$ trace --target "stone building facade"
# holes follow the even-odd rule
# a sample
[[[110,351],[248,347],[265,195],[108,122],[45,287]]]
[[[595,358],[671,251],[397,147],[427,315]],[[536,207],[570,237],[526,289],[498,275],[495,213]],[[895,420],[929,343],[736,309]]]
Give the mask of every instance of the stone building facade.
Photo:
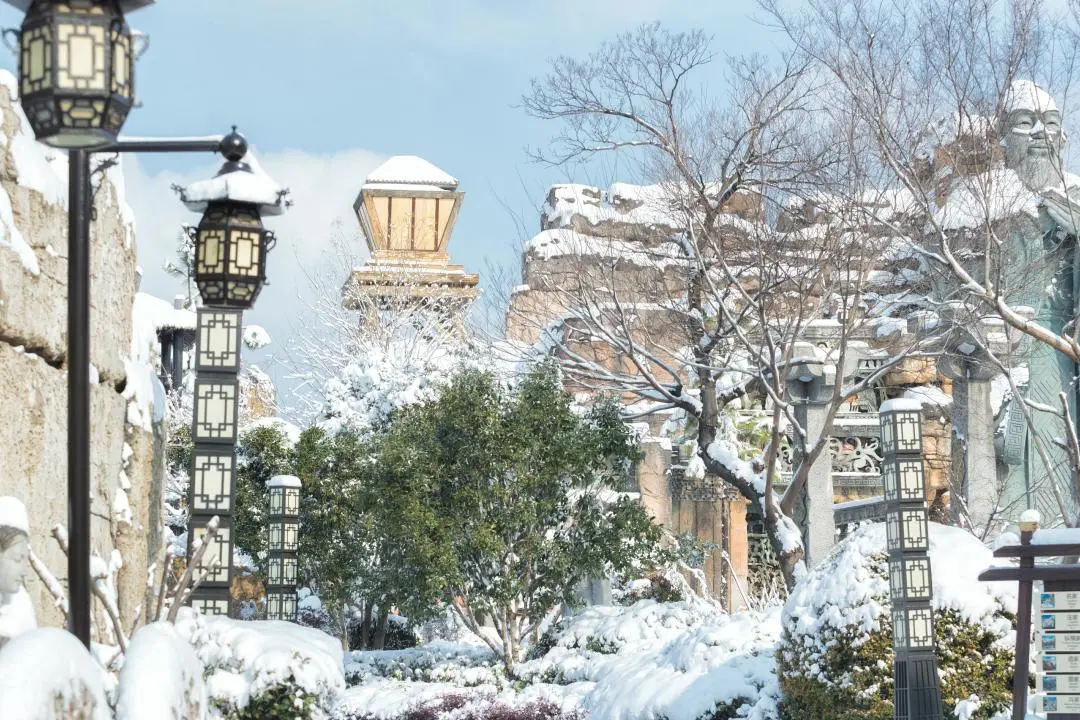
[[[17,496],[29,508],[32,550],[62,583],[66,580],[67,560],[50,533],[55,524],[67,525],[67,414],[66,321],[67,186],[66,155],[38,144],[14,96],[15,80],[7,71],[0,74],[0,178],[0,410],[5,418],[0,430],[0,494]],[[91,234],[91,413],[92,550],[115,568],[120,610],[125,625],[130,625],[146,594],[146,572],[161,545],[161,467],[156,463],[151,371],[147,361],[153,350],[144,339],[133,335],[133,304],[138,285],[133,216],[125,201],[119,167],[95,176],[95,213]],[[49,594],[32,572],[25,580],[41,625],[59,626],[63,620]],[[108,623],[97,621],[98,632],[108,633]]]
[[[583,185],[557,185],[550,188],[542,212],[539,233],[526,245],[522,257],[521,282],[510,295],[506,334],[511,341],[532,346],[554,336],[555,353],[565,360],[588,360],[617,373],[634,374],[632,362],[615,352],[605,339],[590,336],[571,308],[582,282],[613,291],[634,314],[630,335],[648,339],[650,349],[681,346],[676,312],[673,316],[663,306],[687,287],[677,263],[667,262],[658,248],[680,230],[670,214],[650,204],[650,188],[617,183],[607,190]],[[712,594],[731,608],[741,607],[754,575],[771,555],[760,520],[739,494],[713,478],[688,480],[681,470],[688,459],[673,449],[664,427],[670,416],[661,412],[640,419],[645,457],[636,473],[640,500],[654,518],[677,535],[689,533],[717,547],[702,566]],[[856,398],[834,425],[831,453],[834,504],[866,500],[881,496],[876,408],[889,397],[915,396],[924,402],[924,431],[928,478],[928,501],[947,503],[951,449],[948,383],[930,359],[909,357],[884,376],[866,397]],[[872,290],[882,295],[921,282],[917,260],[903,254],[884,258],[871,278]],[[909,342],[911,331],[903,320],[889,320],[860,337],[868,358],[888,356]],[[739,193],[727,208],[731,234],[735,240],[753,224],[766,222],[760,197]],[[828,220],[827,214],[812,202],[789,206],[776,225],[797,243],[796,231]],[[835,329],[827,320],[808,330],[808,341],[828,347]],[[588,395],[595,390],[568,377],[567,390]],[[867,200],[887,211],[894,199],[874,197]],[[637,398],[627,392],[622,399],[630,405]]]

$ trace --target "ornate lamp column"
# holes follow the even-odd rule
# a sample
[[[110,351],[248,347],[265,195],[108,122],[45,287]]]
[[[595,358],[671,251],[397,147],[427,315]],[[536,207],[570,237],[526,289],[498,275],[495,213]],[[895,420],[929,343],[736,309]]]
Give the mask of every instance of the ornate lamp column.
[[[238,404],[242,322],[242,311],[223,308],[203,308],[198,310],[192,438],[194,443],[191,479],[189,490],[188,558],[192,555],[193,544],[204,537],[210,520],[217,515],[220,519],[219,528],[198,569],[203,579],[191,598],[191,605],[204,614],[229,616],[231,607],[230,582],[232,574],[232,523],[235,469],[235,444],[238,427]]]
[[[821,438],[827,413],[823,400],[831,394],[822,352],[810,342],[796,341],[792,349],[792,364],[788,371],[786,387],[789,398],[793,403],[797,421],[807,434],[806,442],[809,446]],[[797,516],[803,529],[803,538],[807,565],[812,566],[824,558],[835,544],[835,527],[833,505],[833,491],[830,454],[827,448],[818,455],[810,470],[806,483],[797,501]]]
[[[899,720],[939,720],[944,715],[937,666],[932,607],[932,583],[930,563],[928,556],[929,536],[921,437],[921,404],[916,400],[896,399],[884,402],[880,408],[881,439],[884,458],[882,470],[886,508],[887,547],[889,555],[889,574],[895,658],[894,674],[895,718]]]
[[[269,492],[267,594],[267,620],[295,621],[297,609],[296,589],[298,564],[299,513],[301,486],[300,478],[293,476],[275,476],[267,484]]]
[[[255,174],[245,159],[247,144],[235,131],[221,142],[227,161],[215,178],[177,189],[189,209],[205,212],[199,226],[192,230],[195,242],[195,281],[205,306],[198,311],[195,390],[192,437],[194,444],[192,478],[189,494],[188,558],[195,542],[206,535],[206,526],[215,515],[220,518],[219,530],[197,569],[203,581],[190,598],[191,605],[205,614],[235,616],[231,595],[233,540],[231,532],[235,490],[235,444],[238,436],[240,350],[243,310],[251,307],[265,282],[265,256],[275,240],[273,234],[263,228],[260,215],[282,213],[285,194],[267,176]]]

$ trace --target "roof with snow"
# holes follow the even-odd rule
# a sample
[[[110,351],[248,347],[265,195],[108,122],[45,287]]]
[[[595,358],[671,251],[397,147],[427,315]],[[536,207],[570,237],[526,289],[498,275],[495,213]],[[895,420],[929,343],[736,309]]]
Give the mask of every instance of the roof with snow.
[[[241,162],[247,165],[250,170],[242,169],[220,174],[211,179],[195,182],[179,190],[182,202],[193,212],[203,212],[209,202],[225,200],[259,205],[261,213],[265,215],[281,215],[287,206],[283,198],[288,191],[284,190],[265,173],[250,149]]]
[[[422,158],[412,155],[399,155],[390,158],[369,174],[365,180],[365,187],[373,185],[422,185],[444,190],[454,190],[458,185],[457,179]]]

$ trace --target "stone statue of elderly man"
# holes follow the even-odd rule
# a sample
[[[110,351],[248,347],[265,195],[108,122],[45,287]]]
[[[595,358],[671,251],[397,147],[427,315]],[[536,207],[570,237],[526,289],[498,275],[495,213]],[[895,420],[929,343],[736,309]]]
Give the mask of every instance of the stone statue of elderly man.
[[[23,585],[23,578],[29,565],[29,524],[25,506],[17,498],[5,496],[0,498],[0,648],[17,635],[36,628],[36,619],[32,603]]]
[[[995,196],[987,197],[989,207],[1008,219],[999,234],[1006,243],[1006,295],[1012,307],[1033,307],[1038,322],[1058,334],[1077,316],[1077,291],[1080,287],[1080,264],[1077,260],[1076,238],[1080,232],[1080,179],[1062,170],[1062,115],[1051,96],[1034,82],[1014,81],[1006,94],[1000,128],[1005,157],[1005,174],[995,186]],[[1033,433],[1018,402],[1010,402],[1000,457],[1009,468],[999,506],[1011,517],[1029,507],[1036,507],[1044,517],[1072,521],[1077,515],[1077,495],[1067,451],[1054,440],[1066,436],[1061,417],[1035,409],[1038,405],[1061,409],[1061,393],[1065,393],[1072,417],[1077,419],[1077,366],[1071,359],[1043,343],[1024,340],[1017,364],[1027,364],[1027,382],[1024,391],[1034,429]],[[1041,438],[1041,452],[1034,441]],[[1023,372],[1013,378],[1023,381]]]

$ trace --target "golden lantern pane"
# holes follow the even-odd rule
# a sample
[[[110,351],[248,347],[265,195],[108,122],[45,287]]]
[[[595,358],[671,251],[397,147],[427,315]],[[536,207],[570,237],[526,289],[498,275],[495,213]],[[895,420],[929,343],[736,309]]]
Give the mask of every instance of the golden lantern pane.
[[[233,488],[234,466],[235,460],[233,454],[205,454],[196,451],[193,464],[192,491],[192,511],[203,513],[230,512]]]
[[[448,224],[452,215],[457,199],[452,197],[450,198],[440,198],[438,201],[437,222],[439,243],[438,241],[438,250],[445,251],[448,239],[447,232]]]
[[[412,250],[412,231],[413,227],[412,198],[404,197],[395,197],[391,199],[388,220],[390,228],[389,234],[390,250]]]
[[[217,229],[199,231],[196,272],[215,274],[223,272],[224,268],[224,231]]]
[[[195,385],[193,438],[196,442],[200,441],[233,442],[236,436],[237,398],[237,386],[235,382],[219,382],[196,379]]]
[[[242,324],[242,316],[240,311],[204,308],[198,311],[197,327],[198,331],[196,347],[196,370],[205,370],[213,372],[231,372],[238,371],[240,366],[240,347]]]
[[[435,251],[438,244],[436,217],[438,202],[437,198],[415,198],[413,220],[414,224],[413,249],[420,251]]]

